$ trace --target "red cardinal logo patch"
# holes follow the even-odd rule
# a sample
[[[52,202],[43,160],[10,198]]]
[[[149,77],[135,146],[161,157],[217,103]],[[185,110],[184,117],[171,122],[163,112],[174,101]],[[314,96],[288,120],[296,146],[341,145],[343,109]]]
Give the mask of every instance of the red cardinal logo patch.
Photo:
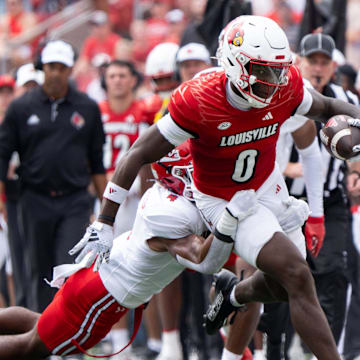
[[[70,121],[73,126],[77,129],[79,130],[80,129],[85,125],[85,121],[83,117],[77,112],[74,112],[72,116]]]

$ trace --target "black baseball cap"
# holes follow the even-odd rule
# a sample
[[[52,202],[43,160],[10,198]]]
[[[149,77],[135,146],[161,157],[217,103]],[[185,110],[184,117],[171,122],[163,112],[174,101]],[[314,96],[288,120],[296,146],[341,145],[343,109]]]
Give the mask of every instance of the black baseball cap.
[[[315,34],[311,34],[305,35],[302,39],[300,43],[300,55],[306,57],[311,55],[314,53],[322,53],[332,59],[333,52],[335,48],[335,43],[332,37],[328,35],[320,33]]]

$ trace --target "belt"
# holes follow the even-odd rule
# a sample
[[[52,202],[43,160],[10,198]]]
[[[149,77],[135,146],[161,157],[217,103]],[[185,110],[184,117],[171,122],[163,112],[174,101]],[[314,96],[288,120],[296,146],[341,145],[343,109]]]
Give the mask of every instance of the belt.
[[[75,188],[59,190],[53,190],[41,188],[34,186],[24,184],[24,188],[36,193],[54,198],[66,196],[74,193],[80,191],[85,190],[82,188]]]

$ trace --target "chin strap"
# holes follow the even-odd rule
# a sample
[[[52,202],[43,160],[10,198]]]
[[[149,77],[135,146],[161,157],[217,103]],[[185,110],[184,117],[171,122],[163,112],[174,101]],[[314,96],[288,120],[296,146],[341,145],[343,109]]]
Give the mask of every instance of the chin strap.
[[[71,340],[71,343],[82,353],[90,357],[97,358],[108,358],[116,355],[120,353],[130,346],[136,336],[140,326],[143,312],[146,306],[146,304],[144,304],[135,309],[134,318],[134,326],[133,333],[129,342],[127,345],[115,353],[106,355],[93,355],[89,353],[83,348],[81,346],[75,339]]]

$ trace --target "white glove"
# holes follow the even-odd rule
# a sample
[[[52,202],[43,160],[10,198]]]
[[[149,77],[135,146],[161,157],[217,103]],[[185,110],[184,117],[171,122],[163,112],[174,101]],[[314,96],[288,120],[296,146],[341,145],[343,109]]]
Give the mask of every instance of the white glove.
[[[349,118],[348,120],[347,118],[347,123],[351,126],[357,127],[360,128],[360,119],[354,118]]]
[[[93,268],[94,273],[98,271],[102,262],[109,262],[110,252],[112,248],[113,244],[113,227],[107,224],[102,223],[95,220],[86,230],[86,232],[82,239],[69,251],[69,255],[73,255],[81,250],[80,254],[79,254],[75,260],[75,263],[79,263],[90,251],[91,254],[86,263],[86,267],[90,267],[93,262],[97,256],[97,258]]]
[[[226,206],[226,208],[232,216],[236,218],[240,221],[251,215],[255,213],[258,207],[255,190],[244,190],[236,192],[230,201]]]
[[[288,199],[283,201],[283,204],[287,207],[279,221],[281,227],[282,227],[283,231],[288,233],[303,225],[307,219],[310,213],[310,210],[308,205],[305,201],[297,199],[291,196]]]

